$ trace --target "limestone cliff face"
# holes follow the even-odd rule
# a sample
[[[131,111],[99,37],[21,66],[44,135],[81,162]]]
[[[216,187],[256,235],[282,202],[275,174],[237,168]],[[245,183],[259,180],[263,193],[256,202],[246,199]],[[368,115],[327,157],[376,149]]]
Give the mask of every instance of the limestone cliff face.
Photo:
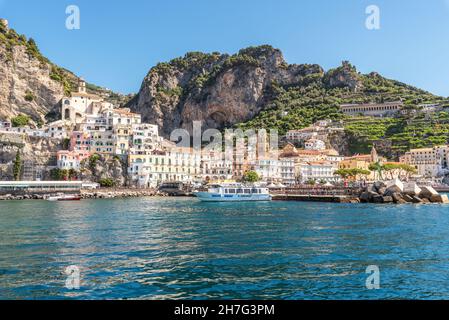
[[[22,113],[29,115],[35,121],[39,120],[44,121],[44,116],[52,110],[56,108],[64,93],[64,88],[62,84],[50,78],[52,67],[48,64],[44,64],[28,53],[26,47],[21,45],[12,46],[8,49],[4,44],[0,43],[0,118],[7,119]]]
[[[0,136],[0,180],[13,180],[13,165],[17,152],[20,153],[23,164],[23,170],[21,176],[21,178],[33,180],[37,178],[36,174],[43,179],[48,179],[50,175],[50,169],[56,166],[56,152],[63,148],[62,141],[54,139],[50,139],[37,137],[27,137],[18,135],[2,133]]]
[[[359,91],[362,87],[362,81],[360,76],[355,67],[351,65],[348,61],[344,61],[340,67],[330,70],[325,76],[323,80],[324,84],[331,88],[343,88],[348,87],[354,92]]]
[[[15,30],[9,28],[5,20],[0,19],[0,120],[9,119],[19,114],[28,114],[33,121],[43,123],[58,119],[59,105],[60,101],[64,95],[70,95],[71,90],[76,90],[79,78],[73,73],[54,64],[42,55],[33,39],[28,39],[23,35],[17,34]],[[99,95],[106,100],[120,106],[131,98],[88,83],[88,92]]]
[[[87,160],[83,162],[80,170],[81,174],[81,180],[88,181],[99,182],[104,179],[112,179],[116,187],[122,187],[126,182],[127,170],[126,163],[121,162],[119,158],[111,156],[106,156],[102,155],[94,162]]]
[[[132,110],[142,113],[144,120],[160,125],[163,135],[169,136],[170,132],[177,128],[184,128],[190,130],[193,121],[203,121],[203,129],[210,128],[223,128],[252,119],[256,115],[267,105],[272,98],[272,87],[274,83],[285,86],[306,82],[312,77],[323,78],[324,72],[319,65],[288,65],[285,61],[281,52],[269,46],[245,48],[237,54],[232,56],[216,53],[211,54],[197,53],[189,53],[183,58],[175,59],[168,63],[162,63],[151,69],[143,82],[139,93],[128,105]]]

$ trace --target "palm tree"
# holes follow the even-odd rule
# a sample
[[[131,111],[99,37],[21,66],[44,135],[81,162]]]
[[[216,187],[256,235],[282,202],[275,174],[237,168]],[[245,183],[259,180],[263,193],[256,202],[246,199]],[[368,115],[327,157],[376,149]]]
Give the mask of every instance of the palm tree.
[[[385,168],[384,167],[380,162],[375,162],[377,163],[371,163],[369,167],[369,170],[372,171],[377,172],[379,175],[380,180],[383,180],[383,177],[382,172],[383,172]]]

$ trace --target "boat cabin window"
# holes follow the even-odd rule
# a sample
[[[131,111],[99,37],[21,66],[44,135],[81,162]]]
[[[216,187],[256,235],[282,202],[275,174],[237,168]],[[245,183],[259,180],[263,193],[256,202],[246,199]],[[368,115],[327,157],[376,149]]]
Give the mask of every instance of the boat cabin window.
[[[229,193],[231,194],[235,194],[236,192],[236,190],[234,189],[229,189]]]
[[[255,188],[253,188],[252,191],[252,193],[256,193],[254,194],[260,193],[260,190]]]
[[[243,189],[237,189],[237,194],[242,194],[243,193]]]
[[[244,193],[246,194],[250,194],[251,193],[251,189],[244,189]]]

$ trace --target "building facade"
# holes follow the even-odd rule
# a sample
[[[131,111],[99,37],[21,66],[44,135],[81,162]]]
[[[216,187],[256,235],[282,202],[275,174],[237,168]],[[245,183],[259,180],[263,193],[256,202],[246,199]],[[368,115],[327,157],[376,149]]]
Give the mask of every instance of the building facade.
[[[395,102],[380,103],[364,104],[347,104],[341,105],[340,109],[344,114],[352,116],[356,116],[358,115],[380,117],[385,116],[392,115],[401,111],[403,107],[403,104],[400,100]]]

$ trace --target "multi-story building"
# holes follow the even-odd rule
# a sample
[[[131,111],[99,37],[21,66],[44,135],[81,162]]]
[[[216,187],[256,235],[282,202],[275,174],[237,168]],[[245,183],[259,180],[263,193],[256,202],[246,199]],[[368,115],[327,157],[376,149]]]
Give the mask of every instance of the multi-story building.
[[[344,104],[340,106],[340,110],[346,115],[355,116],[359,115],[379,117],[392,115],[401,111],[403,107],[403,104],[400,100],[395,102],[380,103],[360,104]]]
[[[400,158],[400,162],[414,166],[417,170],[417,174],[425,177],[430,178],[437,177],[441,172],[444,168],[448,168],[449,158],[449,146],[437,146],[432,148],[427,148],[413,149],[408,152]]]
[[[73,131],[70,137],[69,150],[73,151],[74,150],[88,152],[90,152],[91,146],[91,138],[90,133],[86,132],[78,131]]]
[[[287,141],[294,143],[302,144],[306,142],[307,140],[312,139],[318,139],[323,141],[327,141],[329,134],[344,131],[344,128],[338,123],[334,123],[329,120],[321,120],[308,127],[302,129],[296,130],[291,130],[287,132],[286,137]]]
[[[330,183],[339,181],[339,177],[334,174],[338,167],[334,164],[330,162],[324,161],[319,161],[317,162],[297,163],[295,168],[296,172],[296,175],[302,183],[306,183],[309,181],[321,182],[322,181],[328,182]]]
[[[116,125],[118,126],[114,126],[112,131],[113,133],[114,154],[120,156],[126,156],[129,154],[130,148],[131,140],[133,136],[131,131],[130,126],[124,125]]]
[[[57,167],[60,169],[68,169],[80,170],[81,164],[82,161],[90,157],[91,143],[90,134],[86,132],[74,131],[71,134],[69,144],[69,150],[62,150],[57,152]]]
[[[111,155],[114,154],[114,149],[115,145],[114,140],[114,134],[113,130],[109,130],[105,131],[91,131],[91,153],[95,153],[107,155]]]
[[[202,174],[203,180],[208,181],[225,180],[233,178],[233,168],[234,160],[224,156],[224,152],[220,152],[212,150],[203,150],[201,156],[201,164]]]
[[[95,115],[102,109],[105,108],[112,109],[112,104],[103,101],[101,97],[87,93],[86,83],[83,79],[79,79],[78,92],[73,92],[70,97],[63,97],[61,107],[62,120],[70,122],[74,124],[78,124],[84,122],[86,114]]]
[[[295,163],[294,159],[290,158],[280,158],[278,164],[279,162],[279,167],[280,177],[283,184],[289,186],[295,185],[297,181],[296,180],[295,167]]]
[[[122,125],[126,125],[131,126],[137,124],[141,124],[141,116],[140,114],[132,113],[129,108],[124,108],[122,109],[114,109],[110,110],[107,112],[108,124],[113,126]]]
[[[317,139],[313,138],[308,140],[305,142],[305,150],[315,150],[322,151],[326,149],[326,144],[324,141]]]
[[[153,150],[155,151],[138,151],[129,155],[129,165],[128,172],[131,179],[138,187],[154,187],[163,182],[179,182],[190,183],[201,179],[201,154],[190,148],[174,148],[169,151]]]
[[[81,166],[81,162],[86,159],[90,157],[90,153],[86,151],[79,151],[75,150],[71,151],[67,150],[57,151],[57,167],[60,169],[64,169],[68,170],[72,169],[78,171],[79,171]]]
[[[270,182],[279,181],[281,180],[280,163],[278,159],[266,157],[266,158],[257,159],[255,162],[254,166],[254,170],[259,176],[262,181]]]

